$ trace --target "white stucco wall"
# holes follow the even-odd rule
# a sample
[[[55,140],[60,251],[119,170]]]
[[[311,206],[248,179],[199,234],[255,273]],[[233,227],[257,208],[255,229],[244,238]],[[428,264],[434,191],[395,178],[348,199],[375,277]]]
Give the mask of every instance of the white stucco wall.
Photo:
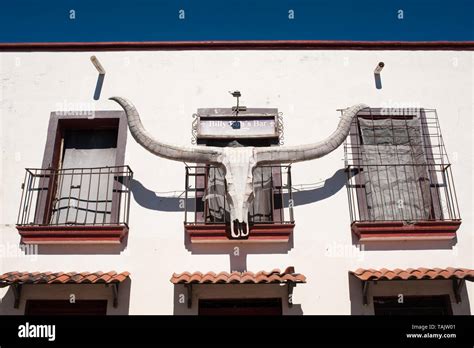
[[[52,52],[0,53],[0,240],[4,248],[0,260],[0,272],[17,271],[131,271],[129,314],[164,314],[183,313],[182,305],[176,302],[175,289],[169,280],[173,272],[192,271],[230,271],[234,244],[200,247],[191,252],[184,247],[183,212],[167,212],[143,208],[132,198],[130,216],[130,232],[126,249],[118,254],[113,247],[70,246],[41,247],[39,256],[26,257],[18,250],[19,235],[15,227],[25,167],[41,167],[50,113],[59,110],[93,109],[98,110],[119,110],[118,105],[106,98],[116,95],[128,98],[136,105],[148,130],[162,141],[190,145],[192,115],[199,107],[231,107],[235,101],[227,92],[238,88],[242,93],[241,104],[251,107],[276,107],[284,114],[285,144],[294,145],[322,139],[332,132],[337,125],[339,114],[336,110],[361,102],[373,107],[421,107],[437,109],[444,139],[451,162],[463,222],[458,232],[456,244],[421,242],[396,242],[378,243],[361,252],[352,240],[347,195],[345,186],[325,200],[294,207],[296,225],[292,249],[266,245],[240,245],[240,258],[232,260],[232,264],[250,271],[269,270],[292,265],[307,276],[307,284],[297,286],[292,300],[304,314],[351,314],[351,295],[360,290],[357,282],[350,291],[348,271],[359,268],[460,267],[474,268],[473,209],[473,106],[474,56],[472,52],[443,51],[159,51],[137,52]],[[135,179],[159,196],[169,196],[171,191],[183,191],[185,165],[155,157],[143,149],[128,135],[125,161],[133,170]],[[322,159],[293,165],[293,185],[322,183],[343,167],[343,146]],[[100,100],[93,99],[98,74],[88,58],[95,53],[107,71]],[[455,313],[474,312],[474,284],[467,282],[468,301],[464,290],[462,305],[453,305]],[[435,282],[412,283],[409,291],[446,293],[450,288]],[[373,70],[379,61],[385,62],[382,78],[382,89],[375,89]],[[4,313],[22,313],[23,303],[19,310],[13,310],[11,301],[5,301],[0,307]],[[405,289],[394,285],[394,295]],[[0,298],[7,291],[1,288]]]

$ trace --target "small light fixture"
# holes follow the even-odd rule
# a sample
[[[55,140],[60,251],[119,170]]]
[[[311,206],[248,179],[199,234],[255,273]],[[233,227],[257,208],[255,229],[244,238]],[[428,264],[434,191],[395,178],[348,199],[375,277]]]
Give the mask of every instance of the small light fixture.
[[[241,97],[241,92],[239,91],[236,91],[232,92],[228,92],[232,94],[232,96],[237,98]]]
[[[93,64],[99,73],[101,75],[105,75],[105,70],[101,64],[96,56],[91,56],[90,59]]]
[[[376,67],[374,71],[375,74],[380,74],[380,73],[382,70],[385,64],[383,63],[385,62],[379,62]]]

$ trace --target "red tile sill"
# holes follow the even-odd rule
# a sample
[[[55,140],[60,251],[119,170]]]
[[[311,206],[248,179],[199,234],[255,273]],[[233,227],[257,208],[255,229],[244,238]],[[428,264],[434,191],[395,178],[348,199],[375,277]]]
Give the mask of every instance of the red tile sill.
[[[289,242],[290,237],[293,232],[295,225],[294,223],[270,223],[268,224],[255,224],[250,227],[249,235],[247,239],[233,239],[229,238],[230,234],[230,228],[224,224],[185,224],[185,233],[189,236],[191,243],[234,243],[237,241],[245,243],[285,243]]]
[[[17,225],[17,229],[21,237],[21,243],[26,244],[121,244],[128,231],[128,226],[124,225],[107,225],[93,226],[71,225],[71,226]]]
[[[450,220],[448,221],[419,221],[412,223],[408,223],[401,221],[377,222],[353,222],[351,226],[352,232],[359,237],[359,242],[376,241],[382,241],[423,240],[450,240],[456,238],[456,232],[461,224],[461,220]]]

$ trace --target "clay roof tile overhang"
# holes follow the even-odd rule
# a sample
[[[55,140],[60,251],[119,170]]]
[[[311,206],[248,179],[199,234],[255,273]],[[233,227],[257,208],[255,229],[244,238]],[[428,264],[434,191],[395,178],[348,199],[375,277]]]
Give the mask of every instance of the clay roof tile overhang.
[[[287,286],[289,296],[293,292],[293,287],[300,283],[306,283],[306,278],[303,274],[295,273],[294,267],[289,266],[283,273],[279,269],[275,269],[269,272],[261,271],[256,273],[245,271],[247,272],[239,272],[235,271],[230,273],[226,272],[221,272],[217,274],[213,272],[209,272],[205,273],[197,272],[192,273],[186,272],[178,274],[174,273],[170,280],[174,285],[181,284],[185,285],[188,290],[188,300],[187,305],[190,309],[192,305],[192,285],[223,284],[255,284],[259,285],[264,284],[282,284]],[[288,301],[288,306],[292,307],[292,302]]]
[[[15,284],[97,284],[104,283],[102,284],[118,283],[122,282],[128,278],[130,274],[127,272],[118,273],[114,271],[105,273],[103,272],[84,272],[80,273],[72,272],[68,273],[60,272],[52,273],[54,272],[9,272],[0,276],[0,287]]]
[[[250,272],[239,272],[235,271],[230,273],[226,272],[221,272],[217,274],[213,272],[209,272],[205,273],[197,272],[192,273],[186,272],[179,274],[174,273],[170,281],[174,284],[289,284],[306,283],[306,277],[303,275],[295,272],[293,267],[288,267],[283,273],[279,269],[275,269],[269,272],[261,271],[256,273]]]
[[[369,269],[359,269],[355,271],[351,271],[350,274],[363,281],[372,281],[395,280],[415,280],[456,279],[462,279],[474,281],[474,270],[465,268],[454,268],[450,267],[445,269],[437,268],[418,268],[398,269],[391,270],[383,268],[379,270]]]
[[[21,286],[27,284],[99,284],[114,285],[112,286],[114,297],[114,307],[118,306],[118,296],[117,298],[118,285],[130,277],[130,272],[123,272],[119,273],[112,271],[106,273],[98,271],[99,272],[84,272],[80,273],[72,272],[67,273],[63,272],[10,272],[0,275],[0,287],[12,286],[14,289],[15,300],[14,307],[18,309],[21,291]]]
[[[364,269],[360,268],[355,271],[350,271],[349,273],[363,282],[363,300],[364,304],[368,304],[368,295],[367,297],[368,282],[373,281],[393,281],[424,280],[453,280],[453,290],[457,303],[461,302],[461,297],[460,290],[465,280],[474,281],[474,269],[448,267],[444,269],[440,268],[425,268],[421,267],[419,268],[398,269],[391,270],[383,268],[379,270],[371,269]]]

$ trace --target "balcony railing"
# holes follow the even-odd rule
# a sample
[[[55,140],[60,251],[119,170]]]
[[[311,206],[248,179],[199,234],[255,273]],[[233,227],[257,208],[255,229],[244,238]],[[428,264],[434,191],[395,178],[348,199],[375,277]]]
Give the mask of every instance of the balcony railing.
[[[351,165],[347,166],[348,180],[347,186],[351,220],[353,222],[378,222],[403,221],[407,222],[428,221],[455,221],[460,220],[459,208],[453,183],[450,164],[430,164],[424,165],[409,164],[405,165],[365,165],[355,166]]]
[[[52,169],[26,169],[22,190],[22,194],[17,223],[18,227],[37,226],[100,226],[123,225],[128,226],[130,202],[130,183],[133,173],[128,166],[111,167]]]
[[[227,199],[227,186],[222,168],[208,165],[199,165],[197,166],[186,166],[185,201],[185,224],[229,224],[230,218],[230,211]],[[255,168],[253,175],[254,200],[249,209],[248,220],[250,224],[294,223],[291,182],[291,166],[280,166],[259,166]]]
[[[436,110],[419,108],[375,108],[362,110],[352,122],[350,132],[344,146],[346,168],[348,176],[347,190],[348,194],[352,230],[362,241],[423,239],[429,240],[438,239],[454,239],[461,222],[459,209],[449,161],[443,140]]]

